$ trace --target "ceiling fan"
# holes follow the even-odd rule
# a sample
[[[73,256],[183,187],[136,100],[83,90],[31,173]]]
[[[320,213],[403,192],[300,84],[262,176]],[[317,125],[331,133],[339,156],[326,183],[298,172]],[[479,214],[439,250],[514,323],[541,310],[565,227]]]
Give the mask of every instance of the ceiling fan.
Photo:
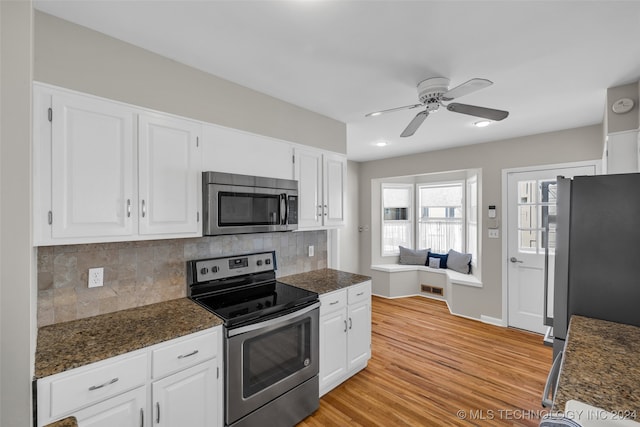
[[[412,136],[430,113],[435,112],[442,106],[448,110],[454,112],[483,118],[495,121],[499,121],[504,119],[509,115],[508,111],[494,109],[483,107],[457,103],[444,103],[487,87],[493,84],[490,80],[477,78],[472,79],[449,90],[449,79],[440,77],[424,79],[417,86],[418,95],[420,104],[409,105],[370,113],[364,117],[378,116],[385,113],[421,107],[426,107],[426,109],[418,113],[404,130],[400,136],[405,137]]]

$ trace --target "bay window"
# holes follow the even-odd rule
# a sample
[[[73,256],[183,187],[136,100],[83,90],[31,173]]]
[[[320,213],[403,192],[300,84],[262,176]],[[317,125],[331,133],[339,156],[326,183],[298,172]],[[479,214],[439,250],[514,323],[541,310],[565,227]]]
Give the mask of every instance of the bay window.
[[[430,248],[432,252],[447,253],[450,248],[460,252],[464,252],[463,244],[464,234],[463,195],[464,191],[463,182],[454,183],[418,185],[417,191],[418,195],[418,226],[417,249],[423,249]]]

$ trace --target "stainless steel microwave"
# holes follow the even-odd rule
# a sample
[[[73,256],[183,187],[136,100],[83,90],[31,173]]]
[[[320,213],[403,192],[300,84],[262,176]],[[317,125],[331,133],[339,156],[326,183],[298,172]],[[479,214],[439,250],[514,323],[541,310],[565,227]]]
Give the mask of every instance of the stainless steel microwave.
[[[298,229],[298,181],[216,172],[203,172],[203,235],[217,235],[268,232],[290,231]]]

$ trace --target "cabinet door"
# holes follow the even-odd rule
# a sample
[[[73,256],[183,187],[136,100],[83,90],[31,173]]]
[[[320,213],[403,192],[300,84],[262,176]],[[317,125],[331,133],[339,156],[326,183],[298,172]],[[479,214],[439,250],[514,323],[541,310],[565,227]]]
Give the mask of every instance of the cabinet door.
[[[320,394],[322,394],[338,383],[343,380],[347,372],[347,319],[345,310],[340,310],[320,317],[319,350],[320,348],[319,381]]]
[[[300,228],[322,226],[322,154],[318,151],[299,149],[295,149],[295,178],[299,183],[298,189],[299,191],[298,224]]]
[[[202,126],[197,123],[161,115],[141,114],[139,120],[139,231],[140,235],[161,234],[200,235],[199,218],[200,163],[198,141]]]
[[[363,365],[371,357],[371,323],[370,302],[362,302],[360,303],[348,306],[348,322],[349,326],[348,343],[348,369],[351,370]]]
[[[203,170],[286,179],[293,179],[293,166],[292,161],[293,149],[291,144],[270,138],[237,130],[211,125],[205,125],[203,129]]]
[[[345,224],[346,198],[346,157],[330,154],[325,154],[323,164],[323,180],[324,184],[323,187],[324,203],[323,210],[325,226],[337,226]]]
[[[79,426],[86,427],[137,427],[144,426],[146,422],[144,409],[146,404],[146,387],[140,387],[86,408],[73,414],[76,418]]]
[[[178,427],[182,426],[197,427],[213,427],[219,425],[219,413],[220,409],[217,382],[217,364],[213,361],[209,361],[175,374],[153,383],[152,387],[153,417],[153,425],[160,427]]]
[[[134,178],[135,174],[134,153],[134,111],[119,104],[88,97],[55,94],[52,98],[52,163],[51,180],[52,238],[63,238],[111,236],[130,236],[134,230],[134,221],[131,209],[134,202]]]

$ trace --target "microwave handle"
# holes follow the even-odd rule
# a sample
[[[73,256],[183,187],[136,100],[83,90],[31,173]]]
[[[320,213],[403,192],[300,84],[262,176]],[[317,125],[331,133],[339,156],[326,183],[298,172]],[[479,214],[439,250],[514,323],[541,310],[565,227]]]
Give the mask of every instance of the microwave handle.
[[[288,197],[286,193],[282,193],[280,196],[281,200],[281,225],[286,225],[288,220],[289,212],[289,208]]]

